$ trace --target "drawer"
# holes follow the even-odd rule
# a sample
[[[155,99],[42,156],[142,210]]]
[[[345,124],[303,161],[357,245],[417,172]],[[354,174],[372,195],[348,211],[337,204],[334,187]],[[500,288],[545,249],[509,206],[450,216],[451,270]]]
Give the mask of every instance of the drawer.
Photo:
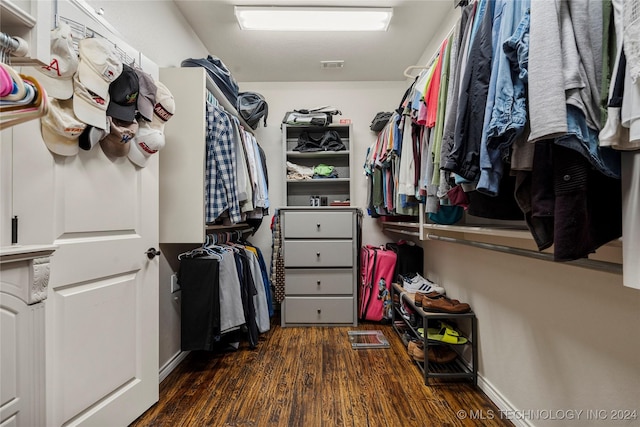
[[[353,212],[331,212],[324,210],[316,212],[284,212],[284,238],[353,238]]]
[[[285,269],[285,291],[286,295],[329,295],[333,294],[340,295],[354,295],[354,272],[352,267],[347,269]]]
[[[315,323],[320,324],[353,323],[354,319],[354,301],[353,297],[287,297],[285,299],[284,313],[285,323]]]
[[[351,240],[296,240],[294,241],[285,241],[284,252],[284,259],[285,267],[353,267],[353,248]]]

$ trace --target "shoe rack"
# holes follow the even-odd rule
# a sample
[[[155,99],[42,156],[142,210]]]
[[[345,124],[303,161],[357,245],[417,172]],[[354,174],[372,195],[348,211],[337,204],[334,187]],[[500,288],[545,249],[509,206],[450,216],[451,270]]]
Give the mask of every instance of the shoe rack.
[[[473,311],[458,314],[426,311],[415,305],[413,293],[407,293],[398,283],[393,283],[391,289],[393,305],[392,318],[392,325],[395,332],[402,338],[403,334],[407,332],[415,338],[422,339],[424,351],[424,361],[415,363],[423,373],[425,385],[429,385],[430,379],[436,379],[456,381],[467,380],[477,386],[477,334],[476,317]],[[448,344],[427,339],[427,327],[434,327],[439,320],[448,321],[457,325],[462,334],[468,341],[464,344]],[[446,345],[455,351],[458,355],[454,361],[447,363],[436,363],[428,361],[428,350],[435,345]],[[414,312],[416,317],[414,322],[403,317],[400,309],[402,302]],[[422,326],[424,337],[420,337],[418,330]]]

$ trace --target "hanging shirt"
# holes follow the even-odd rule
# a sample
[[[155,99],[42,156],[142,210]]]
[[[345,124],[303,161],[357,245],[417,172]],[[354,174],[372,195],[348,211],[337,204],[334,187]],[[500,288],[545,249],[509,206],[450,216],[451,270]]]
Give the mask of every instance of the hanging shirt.
[[[207,223],[213,222],[221,216],[223,212],[229,210],[229,217],[232,223],[239,223],[241,219],[237,193],[236,168],[236,153],[234,145],[232,124],[226,113],[218,107],[209,104],[207,110],[207,123],[208,129],[207,134],[205,187],[206,199],[205,219]]]

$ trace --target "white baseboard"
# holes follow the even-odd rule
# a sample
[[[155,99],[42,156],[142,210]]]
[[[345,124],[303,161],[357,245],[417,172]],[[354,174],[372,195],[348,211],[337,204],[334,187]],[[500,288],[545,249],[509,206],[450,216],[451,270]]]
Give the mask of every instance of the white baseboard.
[[[485,378],[482,375],[478,374],[478,386],[498,408],[498,409],[507,413],[515,413],[517,410],[505,396],[501,393]],[[530,420],[524,419],[519,419],[519,417],[508,418],[516,427],[535,427]]]
[[[161,383],[187,356],[191,351],[180,351],[174,355],[171,359],[160,368],[159,375],[159,383]]]

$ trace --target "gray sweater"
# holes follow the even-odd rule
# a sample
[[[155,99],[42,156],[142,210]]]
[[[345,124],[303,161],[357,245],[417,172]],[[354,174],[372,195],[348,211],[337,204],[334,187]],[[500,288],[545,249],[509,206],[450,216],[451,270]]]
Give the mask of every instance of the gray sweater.
[[[600,130],[599,90],[601,79],[602,6],[600,0],[531,0],[531,26],[529,60],[529,102],[531,127],[530,142],[557,137],[567,133],[566,104],[574,105],[584,113],[589,127],[595,130]]]

